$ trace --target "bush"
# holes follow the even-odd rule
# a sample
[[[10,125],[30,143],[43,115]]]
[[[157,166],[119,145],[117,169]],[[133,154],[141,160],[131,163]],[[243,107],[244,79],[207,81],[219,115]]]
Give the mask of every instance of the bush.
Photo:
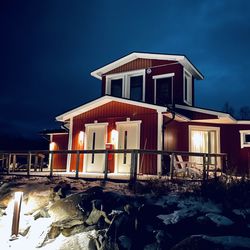
[[[250,208],[250,181],[244,178],[239,179],[217,178],[216,179],[210,180],[202,184],[199,191],[201,195],[205,198],[211,199],[212,201],[222,203],[223,207],[228,209],[237,208]]]

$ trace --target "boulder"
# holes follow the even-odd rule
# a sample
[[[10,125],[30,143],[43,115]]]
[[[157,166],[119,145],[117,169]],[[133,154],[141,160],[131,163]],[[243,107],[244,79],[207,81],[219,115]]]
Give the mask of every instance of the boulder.
[[[208,250],[214,249],[218,250],[222,250],[225,249],[221,246],[218,246],[218,245],[203,238],[203,237],[199,235],[195,236],[197,235],[193,236],[191,236],[185,239],[178,243],[173,247],[172,246],[171,250]]]
[[[235,223],[230,219],[225,216],[219,214],[211,213],[207,213],[205,216],[209,218],[212,222],[216,224],[216,226],[220,227],[231,226]]]
[[[71,195],[64,199],[61,199],[57,201],[49,208],[48,212],[53,222],[64,221],[62,220],[81,219],[79,220],[83,219],[83,214],[79,208],[78,205],[82,198],[83,194],[81,193],[79,194],[75,194]]]

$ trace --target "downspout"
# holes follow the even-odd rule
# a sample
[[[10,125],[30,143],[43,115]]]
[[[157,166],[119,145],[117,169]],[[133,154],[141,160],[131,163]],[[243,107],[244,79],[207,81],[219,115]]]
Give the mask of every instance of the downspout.
[[[168,124],[172,122],[175,118],[176,115],[174,110],[174,105],[172,105],[173,108],[170,108],[168,107],[167,111],[171,113],[172,115],[172,117],[168,120],[164,122],[164,118],[163,117],[162,130],[162,151],[165,151],[165,130]],[[168,168],[168,166],[166,162],[167,161],[165,156],[165,155],[162,154],[161,161],[161,166],[162,164],[161,168],[163,173],[164,171],[164,174],[167,174]]]

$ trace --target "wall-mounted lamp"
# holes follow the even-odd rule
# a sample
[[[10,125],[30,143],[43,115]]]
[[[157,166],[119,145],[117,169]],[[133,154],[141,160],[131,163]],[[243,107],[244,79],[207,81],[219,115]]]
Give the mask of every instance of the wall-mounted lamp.
[[[114,129],[111,131],[111,142],[115,147],[116,149],[118,146],[118,131]]]
[[[49,150],[51,151],[55,149],[56,142],[55,144],[55,142],[51,142],[49,145]]]
[[[78,138],[78,141],[80,145],[83,145],[84,141],[84,135],[85,135],[84,131],[80,131]]]

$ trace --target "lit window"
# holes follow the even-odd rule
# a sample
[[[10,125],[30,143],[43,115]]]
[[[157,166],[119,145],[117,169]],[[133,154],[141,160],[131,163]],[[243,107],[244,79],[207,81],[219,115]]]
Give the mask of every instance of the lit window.
[[[250,147],[250,130],[242,130],[238,131],[240,132],[241,148],[248,147]]]

